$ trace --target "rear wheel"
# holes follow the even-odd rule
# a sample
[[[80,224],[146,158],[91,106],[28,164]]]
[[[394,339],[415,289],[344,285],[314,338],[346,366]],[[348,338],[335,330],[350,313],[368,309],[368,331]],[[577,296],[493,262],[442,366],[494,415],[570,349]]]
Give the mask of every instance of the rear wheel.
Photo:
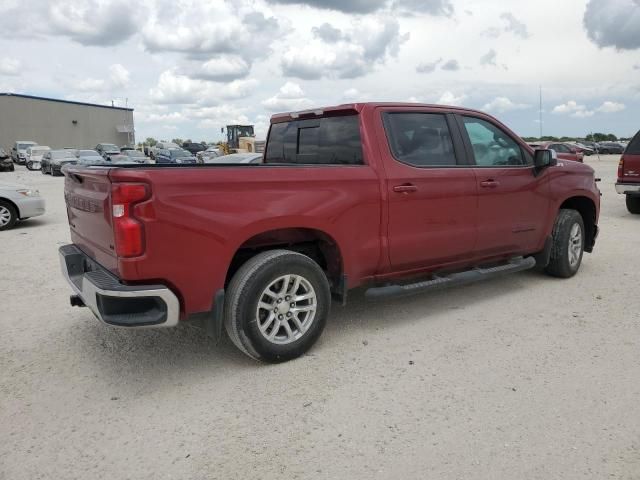
[[[33,167],[33,163],[32,161],[28,161],[26,164],[26,168],[31,171],[35,169]]]
[[[18,214],[15,207],[11,204],[6,201],[0,200],[0,231],[10,229],[14,226],[18,219]]]
[[[577,211],[568,209],[562,209],[557,216],[552,235],[553,242],[550,261],[545,271],[550,275],[562,278],[569,278],[575,275],[579,270],[583,256],[585,241],[585,231],[583,219]]]
[[[633,214],[640,214],[640,196],[638,195],[626,195],[626,205],[629,212]]]
[[[241,267],[230,282],[225,301],[225,326],[230,338],[239,349],[252,358],[271,363],[279,363],[299,357],[309,350],[321,335],[329,313],[331,300],[328,281],[318,264],[308,257],[295,252],[284,250],[274,250],[259,254],[248,261]]]

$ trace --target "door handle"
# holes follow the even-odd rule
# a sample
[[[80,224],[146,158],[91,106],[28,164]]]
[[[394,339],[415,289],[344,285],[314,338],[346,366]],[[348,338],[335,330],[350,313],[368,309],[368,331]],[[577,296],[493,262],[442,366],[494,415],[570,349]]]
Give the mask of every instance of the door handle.
[[[393,187],[393,191],[397,193],[404,193],[406,194],[415,192],[418,190],[417,186],[416,186],[412,184],[406,184],[402,185],[398,185]]]
[[[481,187],[486,188],[495,188],[499,186],[500,184],[501,183],[495,180],[485,180],[480,183]]]

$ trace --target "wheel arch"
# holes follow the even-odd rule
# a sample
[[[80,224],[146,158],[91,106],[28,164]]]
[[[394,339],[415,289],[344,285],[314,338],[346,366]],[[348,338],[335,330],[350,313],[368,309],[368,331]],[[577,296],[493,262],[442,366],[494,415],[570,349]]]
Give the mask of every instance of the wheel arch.
[[[3,201],[8,203],[14,207],[18,215],[18,218],[21,218],[21,212],[19,207],[15,202],[10,199],[9,198],[0,196],[0,201]]]
[[[325,231],[317,228],[309,227],[283,227],[254,233],[237,247],[231,257],[225,279],[225,288],[229,283],[233,276],[243,264],[256,255],[267,250],[284,249],[304,254],[311,258],[320,266],[327,276],[333,293],[342,293],[344,286],[343,276],[345,270],[343,253],[334,237]]]
[[[559,209],[572,209],[577,211],[582,217],[585,229],[585,251],[592,252],[594,247],[597,229],[597,210],[596,203],[590,197],[582,195],[575,195],[566,199],[560,204]]]

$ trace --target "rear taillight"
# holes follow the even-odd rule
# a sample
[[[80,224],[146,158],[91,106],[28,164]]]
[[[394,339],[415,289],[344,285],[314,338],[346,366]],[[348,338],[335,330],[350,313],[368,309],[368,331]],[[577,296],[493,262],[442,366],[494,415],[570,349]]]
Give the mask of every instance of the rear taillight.
[[[135,204],[145,200],[149,197],[149,190],[147,185],[136,183],[113,183],[111,193],[113,226],[115,239],[115,246],[117,255],[121,257],[134,257],[142,255],[145,249],[144,238],[144,227],[142,223],[133,216],[133,208]]]
[[[620,160],[618,166],[618,171],[617,176],[619,180],[622,180],[624,175],[624,155],[623,155]]]

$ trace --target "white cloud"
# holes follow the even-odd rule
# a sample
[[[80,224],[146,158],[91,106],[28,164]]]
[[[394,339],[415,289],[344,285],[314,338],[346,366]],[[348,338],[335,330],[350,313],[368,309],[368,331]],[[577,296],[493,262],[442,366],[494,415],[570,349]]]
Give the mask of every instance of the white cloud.
[[[454,106],[462,106],[463,102],[466,100],[467,96],[466,94],[456,95],[450,91],[445,91],[441,96],[436,103],[438,104]]]
[[[237,80],[222,86],[214,83],[193,78],[177,73],[175,69],[165,70],[159,77],[157,85],[148,92],[153,102],[160,104],[186,104],[217,105],[221,100],[238,99],[248,96],[258,83],[254,80]]]
[[[488,111],[494,111],[500,113],[502,113],[510,111],[526,109],[530,107],[530,105],[526,104],[515,103],[507,97],[502,96],[495,98],[491,101],[484,105],[482,109]]]
[[[95,0],[76,0],[50,2],[46,13],[52,32],[68,36],[73,40],[84,45],[91,45],[106,46],[118,44],[130,37],[138,30],[138,20],[142,18],[141,12],[136,2],[121,0],[106,2]]]
[[[557,114],[567,114],[572,117],[577,118],[586,118],[591,117],[595,114],[592,110],[588,110],[586,106],[582,104],[578,104],[575,100],[571,100],[563,104],[558,105],[553,108],[552,113]]]
[[[309,99],[305,97],[305,94],[301,87],[297,83],[291,82],[287,82],[282,86],[277,94],[263,101],[262,104],[267,110],[274,112],[283,112],[301,110],[310,107],[312,103]]]
[[[606,113],[614,113],[622,111],[626,109],[625,104],[611,101],[605,101],[601,106],[596,109],[597,112]]]
[[[377,64],[384,64],[388,58],[397,56],[400,46],[409,39],[409,34],[400,34],[400,24],[396,19],[384,17],[368,17],[354,21],[353,26],[349,31],[334,33],[330,49],[318,36],[309,44],[291,47],[284,54],[282,60],[283,73],[287,76],[310,80],[324,77],[351,78],[361,77],[373,71]]]
[[[244,78],[249,74],[251,67],[247,61],[241,57],[236,55],[225,55],[214,57],[203,64],[198,72],[194,75],[199,78],[223,82],[237,79]]]
[[[370,94],[359,91],[357,88],[350,88],[343,92],[342,99],[348,102],[362,102],[370,100],[371,96]]]
[[[130,74],[128,70],[120,64],[114,64],[109,67],[109,74],[112,88],[126,88],[129,84],[130,78]]]
[[[83,92],[112,92],[119,89],[124,89],[128,87],[130,82],[130,73],[125,67],[120,64],[113,64],[108,67],[108,77],[101,79],[87,77],[73,84],[76,89]]]
[[[0,75],[15,76],[19,75],[21,70],[22,66],[21,62],[17,59],[9,57],[0,58]]]

